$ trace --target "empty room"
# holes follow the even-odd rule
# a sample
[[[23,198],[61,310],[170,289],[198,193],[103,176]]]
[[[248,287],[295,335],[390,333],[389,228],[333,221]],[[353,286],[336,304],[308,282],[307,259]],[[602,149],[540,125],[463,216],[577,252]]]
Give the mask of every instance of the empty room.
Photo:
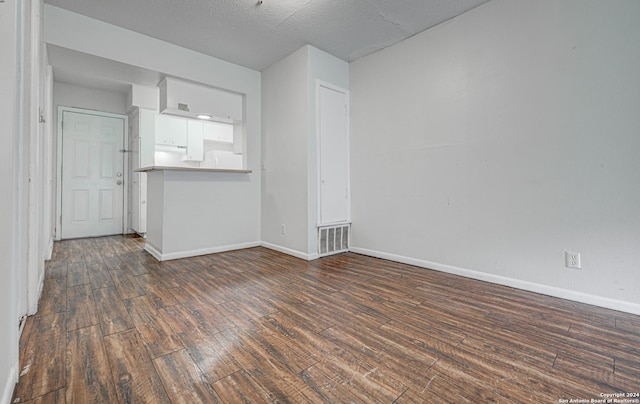
[[[640,0],[336,0],[153,0],[0,0],[1,182],[0,281],[0,403],[464,403],[640,403],[640,70]]]

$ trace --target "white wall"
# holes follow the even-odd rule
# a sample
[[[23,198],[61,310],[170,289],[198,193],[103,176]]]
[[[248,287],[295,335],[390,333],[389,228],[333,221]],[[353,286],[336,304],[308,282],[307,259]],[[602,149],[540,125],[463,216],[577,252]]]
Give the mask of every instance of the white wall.
[[[307,71],[308,47],[304,47],[262,71],[262,156],[263,160],[262,189],[261,240],[269,245],[305,259],[307,252],[307,167],[308,163],[307,152],[308,109],[307,88]],[[281,225],[285,225],[285,235],[281,234]]]
[[[191,231],[186,223],[181,229],[186,238],[181,241],[193,246],[202,244],[214,248],[229,244],[229,240],[241,238],[245,243],[260,242],[260,127],[261,123],[260,96],[260,73],[256,71],[211,57],[90,18],[47,5],[45,9],[45,39],[48,43],[168,75],[239,93],[245,96],[245,122],[247,142],[246,167],[253,172],[242,176],[229,176],[210,182],[201,202],[215,207],[214,195],[223,193],[235,202],[230,212],[211,209],[209,214],[222,220],[226,217],[243,217],[246,222],[241,223],[242,236],[235,234],[227,240],[221,240],[221,230],[201,226]],[[174,173],[171,180],[189,182],[193,173]],[[186,211],[189,207],[189,200],[182,205],[172,207],[180,211]],[[149,210],[152,203],[149,199]]]
[[[120,114],[127,114],[127,109],[126,94],[87,87],[54,81],[53,94],[54,105],[56,118],[57,118],[57,107],[62,106],[89,109],[105,112]]]
[[[640,313],[640,187],[639,176],[640,124],[640,2],[633,0],[611,2],[573,0],[517,1],[495,0],[403,42],[350,64],[351,104],[353,244],[358,251],[623,310]],[[564,269],[563,253],[565,249],[582,253],[582,270]]]
[[[19,282],[17,249],[18,237],[17,225],[18,209],[16,202],[19,190],[17,181],[18,165],[16,150],[20,129],[20,115],[19,110],[21,103],[17,79],[20,71],[19,59],[17,58],[19,25],[17,19],[18,3],[13,0],[0,4],[0,47],[4,55],[0,59],[0,120],[3,124],[0,130],[0,169],[3,174],[0,178],[0,185],[4,191],[0,196],[0,222],[4,224],[0,228],[0,271],[3,280],[0,284],[0,327],[3,331],[0,334],[0,403],[6,404],[10,402],[18,373],[18,294]]]
[[[348,89],[349,72],[347,63],[314,47],[307,45],[263,71],[262,77],[263,133],[262,231],[262,240],[267,246],[306,259],[317,258],[317,207],[318,203],[317,186],[316,81],[321,80]],[[284,223],[285,235],[281,230]]]
[[[130,112],[136,107],[149,109],[158,111],[159,107],[159,91],[158,87],[148,87],[132,83],[131,88],[126,96],[127,111]]]

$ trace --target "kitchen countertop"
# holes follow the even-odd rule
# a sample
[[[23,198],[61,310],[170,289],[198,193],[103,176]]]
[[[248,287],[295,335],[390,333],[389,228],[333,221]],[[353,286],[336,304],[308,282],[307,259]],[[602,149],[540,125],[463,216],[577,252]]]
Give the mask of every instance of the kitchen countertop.
[[[206,172],[211,172],[234,173],[252,173],[252,170],[232,169],[207,168],[189,167],[158,166],[150,166],[148,167],[144,167],[134,170],[136,172],[162,171],[164,170],[175,171],[183,171]]]

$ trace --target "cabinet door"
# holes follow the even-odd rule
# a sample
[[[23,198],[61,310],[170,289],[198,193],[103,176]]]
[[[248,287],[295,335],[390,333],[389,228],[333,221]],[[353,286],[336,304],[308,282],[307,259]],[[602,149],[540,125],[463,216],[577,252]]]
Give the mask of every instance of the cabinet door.
[[[203,122],[204,129],[203,134],[204,139],[214,141],[226,143],[233,143],[234,139],[234,127],[232,124],[228,124],[215,122]]]
[[[179,118],[163,115],[157,115],[155,122],[155,143],[160,145],[182,147],[186,147],[187,143],[187,120],[183,118]]]
[[[203,130],[203,122],[192,120],[188,120],[187,139],[187,144],[186,155],[182,157],[182,161],[204,161]]]

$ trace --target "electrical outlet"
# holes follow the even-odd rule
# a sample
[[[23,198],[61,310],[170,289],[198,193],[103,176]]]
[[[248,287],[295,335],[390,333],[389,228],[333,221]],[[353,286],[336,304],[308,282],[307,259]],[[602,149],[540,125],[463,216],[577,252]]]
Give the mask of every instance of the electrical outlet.
[[[286,231],[286,229],[285,224],[281,224],[281,234],[284,235],[285,235]]]
[[[565,266],[568,268],[577,269],[581,269],[581,264],[580,253],[574,252],[565,251]]]

